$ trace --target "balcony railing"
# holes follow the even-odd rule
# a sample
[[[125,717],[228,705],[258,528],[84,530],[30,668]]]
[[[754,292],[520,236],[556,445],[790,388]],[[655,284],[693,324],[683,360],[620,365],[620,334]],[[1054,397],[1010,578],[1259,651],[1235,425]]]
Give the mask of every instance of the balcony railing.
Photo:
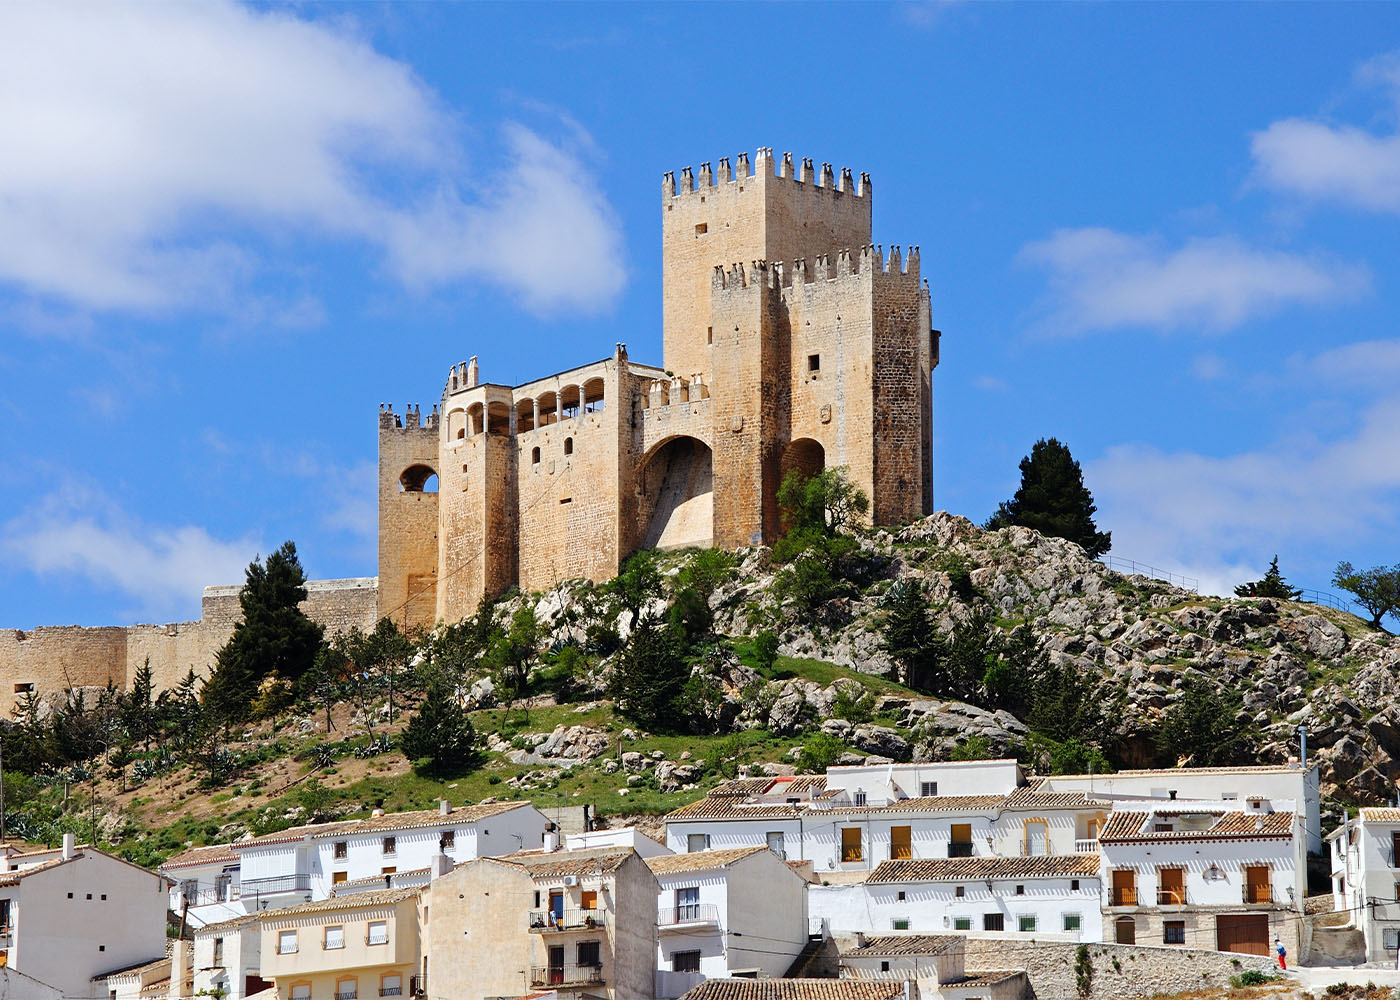
[[[1186,894],[1184,888],[1179,889],[1159,889],[1157,893],[1157,901],[1158,905],[1167,906],[1181,906],[1186,904]]]
[[[1110,890],[1110,906],[1133,906],[1138,905],[1137,896],[1135,888],[1114,888]]]
[[[1242,891],[1243,902],[1247,904],[1270,904],[1274,902],[1270,886],[1253,886],[1245,885]]]
[[[415,996],[427,995],[428,983],[427,974],[411,976],[409,986],[411,994]]]
[[[533,910],[529,912],[529,930],[533,933],[547,933],[571,930],[593,930],[606,926],[605,911],[601,909],[566,909],[561,913],[551,910]]]
[[[693,903],[674,907],[658,909],[658,927],[663,928],[701,924],[718,925],[720,919],[719,908],[714,904]]]
[[[1075,844],[1075,853],[1099,853],[1099,842],[1097,838],[1087,838],[1085,839],[1076,839]]]
[[[380,988],[379,995],[382,997],[396,997],[402,994],[402,986],[386,986]]]
[[[343,992],[337,991],[335,994],[335,1000],[357,1000],[357,993],[356,989],[351,991]]]
[[[585,985],[600,985],[604,983],[601,966],[581,965],[573,965],[555,966],[531,967],[531,985],[536,988],[541,987]]]
[[[948,843],[948,851],[947,856],[950,858],[969,858],[973,856],[973,842],[955,842]]]
[[[184,900],[191,908],[228,902],[240,899],[238,887],[230,885],[220,887],[210,887],[186,890],[182,890],[181,895]]]
[[[240,888],[242,896],[265,896],[291,892],[308,892],[311,887],[311,874],[304,872],[298,872],[289,874],[264,878],[242,880]]]

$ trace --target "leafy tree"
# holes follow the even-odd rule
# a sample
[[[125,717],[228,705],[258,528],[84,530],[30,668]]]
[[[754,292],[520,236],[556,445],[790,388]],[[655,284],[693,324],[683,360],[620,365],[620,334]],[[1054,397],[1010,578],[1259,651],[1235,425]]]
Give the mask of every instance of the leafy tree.
[[[247,717],[251,702],[263,679],[273,674],[294,683],[313,667],[324,631],[301,611],[298,604],[306,598],[305,576],[292,541],[287,541],[263,562],[255,560],[247,568],[245,584],[239,598],[244,619],[236,625],[233,634],[216,656],[215,669],[204,688],[203,702],[222,721],[238,721]]]
[[[610,618],[615,622],[620,614],[628,615],[626,627],[629,631],[635,628],[647,607],[665,594],[655,551],[641,550],[628,559],[617,576],[603,585],[602,590],[607,600]]]
[[[968,761],[993,759],[993,749],[989,738],[982,734],[974,734],[963,739],[955,745],[949,754],[949,759],[953,761]]]
[[[626,646],[618,656],[608,690],[621,712],[645,727],[652,728],[670,727],[673,723],[672,705],[688,680],[689,672],[681,658],[675,630],[649,617],[643,617],[638,622]]]
[[[759,671],[766,674],[771,672],[776,664],[780,642],[779,638],[770,631],[763,631],[754,636],[752,646],[754,655],[757,661]]]
[[[945,648],[930,617],[928,604],[917,581],[906,579],[897,582],[886,595],[887,614],[882,643],[884,650],[898,664],[904,684],[917,690],[928,690],[933,680],[933,671]]]
[[[132,741],[142,743],[146,751],[150,751],[152,738],[156,734],[158,722],[155,715],[153,674],[148,655],[134,676],[130,689],[121,701],[121,724]]]
[[[1072,738],[1064,740],[1056,740],[1033,730],[1028,737],[1025,756],[1037,773],[1056,774],[1101,774],[1112,773],[1115,769],[1099,745],[1090,739]]]
[[[1372,625],[1379,628],[1383,619],[1388,613],[1400,617],[1400,564],[1390,567],[1379,566],[1363,571],[1356,570],[1350,562],[1344,561],[1338,564],[1332,581],[1334,585],[1353,594],[1357,603],[1372,616]]]
[[[1112,532],[1099,532],[1094,522],[1096,506],[1089,490],[1085,487],[1081,468],[1067,447],[1054,438],[1037,440],[1031,451],[1020,463],[1021,485],[1012,498],[1002,503],[985,525],[989,530],[1015,525],[1029,527],[1045,535],[1064,538],[1079,544],[1092,559],[1110,550]]]
[[[414,643],[402,633],[390,618],[384,617],[377,622],[373,630],[365,634],[357,625],[339,636],[333,643],[353,666],[359,676],[386,690],[389,718],[393,718],[393,699],[396,679],[414,651]]]
[[[799,771],[805,773],[823,773],[829,768],[837,765],[841,756],[846,750],[845,744],[838,738],[832,735],[818,732],[809,736],[802,747],[798,762]]]
[[[475,759],[476,734],[468,717],[458,701],[453,685],[440,673],[435,673],[428,681],[424,700],[402,733],[400,746],[404,756],[425,774],[442,777],[454,774],[469,766]]]
[[[1169,765],[1214,766],[1238,765],[1253,762],[1256,750],[1256,741],[1251,726],[1237,722],[1238,707],[1226,700],[1222,693],[1206,682],[1196,680],[1187,684],[1178,698],[1162,715],[1156,735],[1157,750]]]
[[[864,569],[864,562],[858,558],[859,543],[846,532],[869,508],[869,498],[847,478],[844,468],[834,467],[809,477],[796,468],[788,473],[779,488],[778,497],[785,533],[772,548],[775,561],[787,564],[775,581],[774,592],[780,601],[794,606],[800,616],[812,622],[820,617],[824,606],[832,599],[855,591],[854,583]]]
[[[520,608],[513,616],[509,630],[498,630],[489,647],[483,661],[491,672],[497,688],[503,692],[510,707],[527,698],[531,668],[538,656],[539,626],[533,609],[527,605]],[[528,724],[528,707],[524,716]]]
[[[1289,586],[1282,576],[1278,566],[1278,558],[1277,553],[1271,561],[1270,566],[1261,580],[1245,583],[1235,587],[1234,592],[1237,596],[1246,597],[1275,598],[1296,602],[1301,596],[1303,590]]]

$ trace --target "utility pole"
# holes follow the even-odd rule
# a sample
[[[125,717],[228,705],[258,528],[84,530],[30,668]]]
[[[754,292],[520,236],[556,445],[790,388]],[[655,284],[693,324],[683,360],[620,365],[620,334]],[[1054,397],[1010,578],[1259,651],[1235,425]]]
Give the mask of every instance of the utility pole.
[[[5,812],[4,789],[3,758],[3,737],[0,737],[0,845],[3,845],[5,841]]]

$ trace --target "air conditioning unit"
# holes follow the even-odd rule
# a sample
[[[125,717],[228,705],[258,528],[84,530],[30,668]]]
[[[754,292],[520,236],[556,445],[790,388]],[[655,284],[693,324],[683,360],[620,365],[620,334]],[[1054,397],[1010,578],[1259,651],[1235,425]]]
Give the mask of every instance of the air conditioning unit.
[[[563,878],[563,885],[566,887],[574,887],[578,885],[579,881],[578,877],[573,875],[568,875]]]

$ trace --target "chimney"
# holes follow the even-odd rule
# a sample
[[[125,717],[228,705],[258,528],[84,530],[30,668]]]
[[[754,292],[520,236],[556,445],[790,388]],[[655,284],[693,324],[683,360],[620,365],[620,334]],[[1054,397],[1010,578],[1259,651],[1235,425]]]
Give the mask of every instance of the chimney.
[[[70,860],[75,856],[76,850],[76,845],[75,834],[71,833],[64,833],[62,840],[62,860]]]
[[[381,808],[376,808],[372,810],[371,817],[374,818],[382,817],[384,814],[384,810]]]
[[[452,808],[448,800],[444,798],[445,799],[440,800],[440,815],[445,816],[450,815]]]
[[[560,837],[557,829],[548,829],[543,836],[543,850],[546,852],[554,852],[560,850]]]
[[[439,853],[432,858],[430,880],[435,880],[444,875],[451,873],[455,867],[453,860],[444,853]]]

